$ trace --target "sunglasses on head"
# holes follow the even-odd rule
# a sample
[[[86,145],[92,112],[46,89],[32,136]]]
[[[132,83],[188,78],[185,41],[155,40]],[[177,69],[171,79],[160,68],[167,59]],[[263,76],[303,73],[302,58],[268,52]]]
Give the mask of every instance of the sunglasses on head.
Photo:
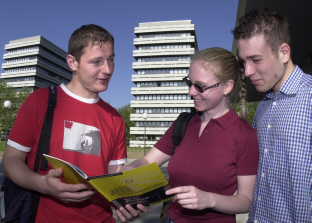
[[[219,82],[213,85],[207,86],[203,86],[199,84],[195,83],[192,82],[188,77],[184,77],[183,80],[187,85],[190,89],[193,85],[194,87],[198,92],[202,93],[207,90],[213,88],[219,87],[221,83]]]

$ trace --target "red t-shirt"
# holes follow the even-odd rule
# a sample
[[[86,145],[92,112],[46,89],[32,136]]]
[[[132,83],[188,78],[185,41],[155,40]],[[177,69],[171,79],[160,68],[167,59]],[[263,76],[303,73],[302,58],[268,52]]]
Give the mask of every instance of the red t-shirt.
[[[114,108],[100,99],[86,99],[72,93],[63,84],[58,90],[57,104],[55,109],[50,146],[50,154],[73,163],[78,166],[90,176],[102,175],[108,173],[108,165],[124,164],[126,155],[125,123],[122,118]],[[38,145],[48,100],[48,89],[39,89],[30,95],[27,100],[22,106],[16,120],[9,137],[8,144],[16,149],[28,152],[27,158],[30,167],[33,167],[36,153],[38,150]],[[36,222],[53,223],[73,222],[77,223],[94,222],[115,222],[112,216],[110,205],[107,201],[99,197],[95,197],[85,202],[65,204],[46,196],[42,196],[37,214]]]
[[[196,114],[189,123],[183,139],[178,147],[174,149],[171,139],[175,123],[171,126],[155,147],[167,154],[172,155],[168,165],[169,179],[171,187],[193,185],[204,191],[227,195],[233,195],[237,188],[237,176],[242,175],[256,175],[258,163],[258,146],[256,132],[247,122],[239,118],[235,112],[231,110],[223,116],[219,118],[210,120],[199,138],[198,136],[201,123],[200,115]],[[169,208],[169,216],[173,219],[175,223],[196,223],[202,222],[225,223],[231,223],[235,222],[235,216],[225,214],[209,209],[199,211],[182,208],[179,204],[175,203]]]

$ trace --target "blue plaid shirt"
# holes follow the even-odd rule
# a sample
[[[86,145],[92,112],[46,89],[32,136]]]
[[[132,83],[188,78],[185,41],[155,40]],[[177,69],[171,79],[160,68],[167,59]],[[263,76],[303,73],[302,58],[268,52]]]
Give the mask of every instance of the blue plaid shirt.
[[[248,222],[271,223],[305,223],[312,222],[312,125],[312,76],[305,73],[297,66],[291,75],[278,92],[269,92],[263,101],[259,104],[254,123],[257,130],[260,147],[260,156],[256,188]]]

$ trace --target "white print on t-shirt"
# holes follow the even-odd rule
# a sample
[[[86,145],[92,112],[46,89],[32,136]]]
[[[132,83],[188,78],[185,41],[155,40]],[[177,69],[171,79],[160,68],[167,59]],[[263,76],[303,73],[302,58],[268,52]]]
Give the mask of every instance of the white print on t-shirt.
[[[100,131],[98,128],[80,123],[72,121],[65,120],[64,123],[64,133],[63,148],[66,150],[72,150],[78,152],[89,154],[99,155],[100,153],[101,144],[100,137]]]

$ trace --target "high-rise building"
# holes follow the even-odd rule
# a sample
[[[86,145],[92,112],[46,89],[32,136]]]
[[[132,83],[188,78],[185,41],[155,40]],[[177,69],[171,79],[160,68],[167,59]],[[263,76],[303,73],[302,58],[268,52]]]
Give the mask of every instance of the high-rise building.
[[[165,132],[171,124],[181,112],[189,111],[194,106],[193,102],[188,94],[188,88],[182,79],[188,75],[191,57],[197,49],[197,43],[194,24],[189,20],[181,20],[177,21],[169,21],[140,23],[134,30],[135,35],[133,55],[134,61],[132,66],[133,70],[132,81],[135,86],[130,90],[135,100],[132,100],[130,105],[134,112],[129,119],[134,122],[135,126],[130,128],[130,147],[149,147],[155,144]]]
[[[2,65],[3,72],[1,74],[0,78],[6,83],[8,87],[15,87],[17,90],[23,87],[34,89],[41,87],[46,87],[50,85],[58,85],[61,83],[67,83],[71,78],[72,74],[66,63],[66,53],[60,48],[48,40],[41,36],[35,36],[31,37],[9,41],[5,46],[6,51],[3,57],[4,61]]]

